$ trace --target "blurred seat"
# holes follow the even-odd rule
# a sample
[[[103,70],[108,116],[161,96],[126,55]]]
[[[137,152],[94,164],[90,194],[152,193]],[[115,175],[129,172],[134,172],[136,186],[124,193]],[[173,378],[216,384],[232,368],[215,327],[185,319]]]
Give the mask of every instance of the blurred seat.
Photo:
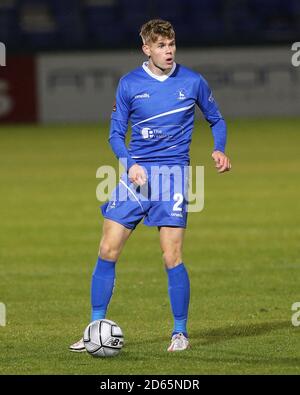
[[[58,34],[57,25],[52,11],[48,1],[44,0],[18,0],[19,22],[21,35],[26,46],[31,49],[48,49],[56,46],[58,41]]]
[[[251,42],[255,40],[259,32],[260,27],[262,23],[261,18],[252,11],[249,6],[249,0],[242,0],[238,2],[232,0],[227,2],[223,9],[224,35],[225,40],[227,39],[233,42],[235,42],[242,39],[246,42]]]
[[[124,30],[124,34],[126,35],[128,42],[136,43],[140,43],[139,34],[140,29],[142,25],[150,19],[159,16],[154,14],[155,7],[154,2],[149,0],[140,1],[138,0],[119,0],[120,8],[120,23]]]
[[[191,18],[196,17],[202,15],[208,15],[213,16],[213,15],[217,16],[221,13],[224,6],[224,2],[226,5],[226,2],[219,0],[200,0],[202,1],[194,0],[185,0],[185,7],[188,7],[190,12],[191,12],[190,16]]]
[[[120,46],[126,39],[119,19],[118,8],[118,2],[115,0],[85,0],[82,6],[82,10],[86,27],[89,44],[93,46],[98,45],[112,47]]]
[[[280,0],[249,0],[249,7],[254,13],[253,19],[257,18],[261,20],[260,31],[260,38],[265,41],[282,42],[293,39],[295,32],[295,27],[294,20],[297,7],[300,13],[299,1],[289,0],[290,1]]]
[[[85,32],[84,19],[82,13],[82,0],[51,0],[50,3],[57,25],[60,44],[63,48],[73,48],[80,47],[84,46],[86,37],[85,36]]]
[[[184,19],[185,15],[185,2],[180,0],[166,0],[162,1],[158,0],[154,0],[152,4],[153,4],[153,13],[158,17],[167,20],[169,20],[174,26],[176,29],[176,25],[181,23],[182,19]]]
[[[18,24],[17,5],[15,0],[2,0],[0,3],[0,41],[9,47],[13,47],[17,46],[20,42],[20,37],[19,33]]]
[[[20,17],[20,29],[25,41],[30,47],[35,49],[68,48],[74,48],[84,44],[84,32],[80,10],[80,0],[66,0],[62,1],[54,0],[17,0]]]
[[[190,24],[190,41],[193,45],[210,42],[220,38],[223,34],[224,26],[222,18],[222,3],[218,0],[203,0],[199,1],[195,0],[186,0],[185,2],[186,12],[187,16],[186,17]]]

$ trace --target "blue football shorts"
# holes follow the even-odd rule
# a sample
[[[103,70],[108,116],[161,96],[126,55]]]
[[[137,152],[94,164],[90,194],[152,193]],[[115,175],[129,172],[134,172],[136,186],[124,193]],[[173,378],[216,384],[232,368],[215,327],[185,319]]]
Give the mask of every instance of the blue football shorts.
[[[145,185],[141,187],[137,186],[129,180],[127,173],[122,174],[119,183],[112,193],[110,200],[100,207],[104,217],[121,224],[127,228],[134,229],[143,218],[146,226],[168,226],[185,228],[187,223],[188,186],[189,182],[188,166],[183,166],[175,165],[171,166],[167,165],[154,165],[143,165],[147,175],[147,181]]]

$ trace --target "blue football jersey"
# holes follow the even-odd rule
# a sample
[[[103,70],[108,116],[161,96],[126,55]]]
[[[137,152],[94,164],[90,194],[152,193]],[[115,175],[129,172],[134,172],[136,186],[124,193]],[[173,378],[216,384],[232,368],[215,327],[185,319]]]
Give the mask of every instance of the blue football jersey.
[[[122,77],[119,82],[116,95],[116,102],[112,114],[109,140],[113,150],[118,158],[126,159],[128,168],[135,163],[140,163],[177,164],[184,165],[189,164],[189,150],[193,132],[195,109],[196,105],[200,108],[211,127],[214,138],[214,149],[224,152],[226,141],[226,125],[206,80],[199,74],[186,67],[174,63],[169,75],[157,76],[150,71],[146,63]],[[131,138],[128,149],[125,145],[125,135],[131,122]]]

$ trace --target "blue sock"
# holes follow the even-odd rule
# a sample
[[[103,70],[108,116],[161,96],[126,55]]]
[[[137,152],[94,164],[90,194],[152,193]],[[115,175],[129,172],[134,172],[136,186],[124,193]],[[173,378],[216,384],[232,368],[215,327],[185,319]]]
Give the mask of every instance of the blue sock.
[[[91,292],[91,299],[92,311],[91,320],[93,321],[99,319],[105,318],[108,305],[110,301],[113,292],[115,280],[115,266],[116,262],[104,260],[99,257],[98,258],[92,277]]]
[[[188,274],[185,267],[183,263],[173,268],[169,269],[167,267],[168,281],[168,289],[171,306],[174,319],[174,327],[172,335],[179,333],[183,333],[187,337],[188,337],[186,325],[187,323],[189,302],[190,296],[190,284]]]

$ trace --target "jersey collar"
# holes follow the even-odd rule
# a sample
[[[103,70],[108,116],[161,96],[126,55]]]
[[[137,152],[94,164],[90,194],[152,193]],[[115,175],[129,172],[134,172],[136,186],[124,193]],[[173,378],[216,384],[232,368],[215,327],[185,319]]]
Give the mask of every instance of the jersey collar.
[[[162,82],[164,81],[172,75],[176,68],[176,64],[174,61],[172,68],[168,74],[163,75],[159,76],[153,73],[152,72],[148,67],[148,62],[144,62],[142,66],[146,73],[150,75],[153,79],[154,78],[159,81]]]

